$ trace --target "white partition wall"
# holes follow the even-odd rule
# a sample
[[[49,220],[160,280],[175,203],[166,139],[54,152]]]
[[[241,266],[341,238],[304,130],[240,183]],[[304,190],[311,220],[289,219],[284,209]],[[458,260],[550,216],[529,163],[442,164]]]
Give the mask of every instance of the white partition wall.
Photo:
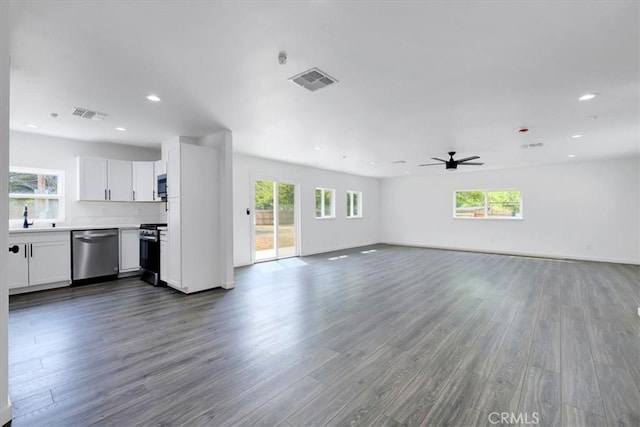
[[[11,420],[11,406],[8,391],[8,308],[7,265],[8,229],[8,198],[3,196],[0,200],[0,247],[3,251],[0,251],[0,426]],[[9,25],[9,2],[0,2],[0,122],[0,188],[8,189],[9,149],[9,84],[10,76],[9,37],[8,29]]]

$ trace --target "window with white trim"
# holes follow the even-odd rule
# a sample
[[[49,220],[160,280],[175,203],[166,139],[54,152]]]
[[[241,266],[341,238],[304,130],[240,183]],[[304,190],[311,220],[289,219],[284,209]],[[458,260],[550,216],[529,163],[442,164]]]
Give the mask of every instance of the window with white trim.
[[[454,191],[454,201],[453,218],[481,218],[522,219],[522,199],[520,190],[473,190],[469,191]]]
[[[64,222],[64,171],[33,168],[9,167],[9,222],[15,224],[24,222],[24,209],[27,205],[29,221],[36,220],[46,222]]]
[[[326,188],[316,188],[315,193],[315,200],[316,202],[315,207],[316,217],[317,219],[324,218],[335,218],[335,207],[334,203],[335,195],[335,190]]]
[[[354,191],[347,191],[347,218],[362,218],[362,192]]]

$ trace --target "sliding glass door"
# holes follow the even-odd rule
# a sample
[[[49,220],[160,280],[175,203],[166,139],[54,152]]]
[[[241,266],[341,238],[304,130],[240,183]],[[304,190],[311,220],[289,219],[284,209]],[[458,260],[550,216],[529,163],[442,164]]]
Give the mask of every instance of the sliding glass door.
[[[257,262],[297,256],[296,242],[296,216],[295,185],[286,183],[271,181],[254,181],[254,261]]]

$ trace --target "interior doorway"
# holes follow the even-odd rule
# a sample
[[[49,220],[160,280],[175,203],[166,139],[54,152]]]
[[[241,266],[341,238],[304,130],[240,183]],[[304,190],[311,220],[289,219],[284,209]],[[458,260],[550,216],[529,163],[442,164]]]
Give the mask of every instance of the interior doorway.
[[[258,262],[298,256],[297,241],[297,220],[296,185],[290,183],[261,180],[255,180],[254,185],[254,227],[253,261]]]

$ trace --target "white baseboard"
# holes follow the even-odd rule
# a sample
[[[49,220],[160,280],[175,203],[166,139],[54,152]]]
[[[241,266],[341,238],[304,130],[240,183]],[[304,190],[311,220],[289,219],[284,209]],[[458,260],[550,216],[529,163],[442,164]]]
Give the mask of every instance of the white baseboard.
[[[17,288],[13,288],[9,289],[9,295],[12,295],[25,293],[29,293],[37,291],[46,290],[65,287],[70,286],[70,281],[61,281],[63,282],[58,282],[39,285],[21,287]]]
[[[10,397],[8,395],[7,400],[8,398],[7,406],[0,409],[0,426],[4,425],[5,424],[12,420],[12,405]]]
[[[231,289],[235,288],[235,281],[231,282],[226,282],[222,284],[221,285],[222,288],[227,289]]]
[[[447,246],[429,245],[393,242],[381,242],[384,244],[399,246],[413,247],[429,249],[445,250],[467,252],[492,254],[510,256],[517,256],[558,260],[567,261],[586,261],[601,262],[621,264],[640,265],[640,260],[614,259],[595,257],[565,256],[554,254],[545,254],[528,252],[512,251],[486,250],[478,249]]]

